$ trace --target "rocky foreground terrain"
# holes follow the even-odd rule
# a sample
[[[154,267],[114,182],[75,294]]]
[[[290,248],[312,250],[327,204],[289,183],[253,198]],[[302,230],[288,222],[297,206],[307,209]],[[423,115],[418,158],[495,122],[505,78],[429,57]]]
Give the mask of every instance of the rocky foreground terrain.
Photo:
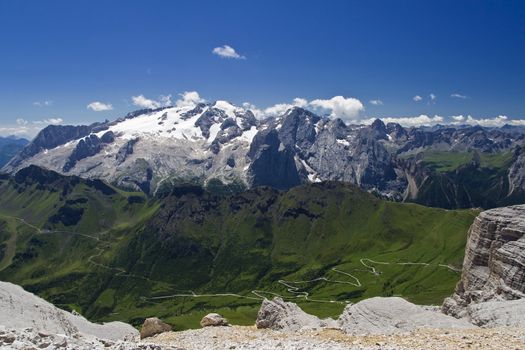
[[[100,325],[93,324],[78,315],[63,311],[10,283],[0,282],[0,349],[242,349],[440,349],[525,349],[525,298],[522,298],[525,285],[525,258],[523,247],[525,236],[525,205],[490,210],[480,214],[470,229],[462,276],[454,295],[445,301],[443,307],[419,306],[397,297],[377,297],[347,305],[339,319],[320,319],[301,310],[296,304],[277,298],[263,301],[255,325],[250,327],[230,326],[227,320],[216,314],[206,315],[201,322],[202,329],[179,332],[170,331],[171,327],[154,318],[146,319],[140,333],[131,326],[117,322]]]

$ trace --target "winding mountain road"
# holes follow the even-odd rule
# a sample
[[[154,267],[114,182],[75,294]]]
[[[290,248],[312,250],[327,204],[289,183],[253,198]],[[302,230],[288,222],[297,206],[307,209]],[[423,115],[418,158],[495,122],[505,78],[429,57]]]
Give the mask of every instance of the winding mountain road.
[[[356,287],[362,287],[363,285],[358,277],[348,272],[340,270],[334,267],[330,271],[341,274],[352,280],[347,280],[331,279],[325,276],[307,280],[288,281],[283,279],[276,281],[285,287],[287,292],[295,298],[301,298],[308,302],[327,303],[336,303],[345,304],[349,302],[327,299],[312,299],[309,292],[302,290],[301,285],[306,285],[318,282],[323,282],[337,284],[345,284]],[[99,232],[92,235],[70,231],[60,230],[43,230],[19,217],[3,215],[4,216],[18,221],[35,230],[37,234],[51,234],[58,233],[76,235],[95,240],[98,243],[105,243],[104,249],[99,247],[95,247],[96,253],[88,257],[87,261],[92,265],[109,270],[116,271],[115,277],[128,277],[141,279],[152,282],[163,282],[151,280],[147,277],[128,273],[124,268],[108,266],[94,260],[99,257],[108,249],[111,242],[101,239],[99,236],[106,234],[108,230]],[[141,296],[142,301],[157,301],[183,297],[198,298],[221,297],[233,297],[259,301],[265,299],[269,296],[286,299],[288,298],[278,293],[260,290],[251,290],[252,296],[229,292],[221,293],[198,294],[190,290],[181,290],[181,293],[172,294],[163,296],[149,297]],[[368,272],[378,277],[382,273],[377,269],[376,265],[398,265],[402,266],[419,265],[423,267],[434,266],[446,268],[456,273],[462,271],[450,265],[442,264],[433,264],[421,262],[396,262],[378,261],[368,258],[362,258],[358,261],[365,269],[353,269],[356,271]]]

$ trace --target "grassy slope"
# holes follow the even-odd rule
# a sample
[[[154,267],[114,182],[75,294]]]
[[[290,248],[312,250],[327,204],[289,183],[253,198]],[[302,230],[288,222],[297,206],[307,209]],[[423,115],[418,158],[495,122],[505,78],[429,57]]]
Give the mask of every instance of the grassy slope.
[[[199,294],[233,292],[253,297],[251,290],[256,289],[280,294],[299,303],[307,310],[322,316],[334,316],[340,313],[346,302],[378,295],[401,295],[415,302],[439,304],[452,290],[460,275],[438,264],[461,265],[466,233],[475,215],[475,211],[452,211],[426,208],[418,205],[383,202],[350,186],[334,184],[300,186],[280,195],[272,190],[258,190],[234,196],[227,201],[216,203],[215,199],[189,195],[176,199],[157,215],[150,228],[131,241],[121,260],[138,262],[133,266],[128,266],[129,271],[140,275],[146,272],[153,281],[146,282],[147,288],[136,282],[121,281],[127,292],[121,295],[119,282],[115,282],[116,315],[130,319],[138,316],[160,315],[180,327],[195,326],[204,313],[218,309],[237,322],[252,323],[260,301],[231,297],[178,297],[162,300],[147,300],[137,305],[136,301],[141,295],[148,298],[187,293],[192,290]],[[294,281],[309,280],[321,277],[348,282],[354,279],[330,270],[334,267],[354,275],[363,283],[360,288],[348,284],[322,281],[295,284],[300,290],[310,292],[310,298],[320,302],[308,302],[293,295],[278,280]],[[381,274],[375,276],[360,263],[360,258],[368,258],[383,262],[427,262],[432,266],[376,265]],[[177,207],[180,217],[167,215],[174,210],[172,205]],[[207,214],[201,217],[203,207]]]
[[[336,316],[347,302],[377,295],[401,295],[417,303],[438,303],[452,291],[460,275],[438,264],[461,265],[467,229],[477,212],[468,210],[456,211],[428,208],[417,205],[384,202],[351,186],[333,183],[301,186],[283,193],[268,189],[257,189],[228,197],[218,197],[193,189],[177,192],[161,200],[160,205],[146,202],[130,205],[128,199],[132,195],[118,191],[107,196],[84,182],[75,185],[66,196],[35,184],[26,184],[21,188],[11,180],[4,180],[0,185],[0,240],[8,243],[16,234],[16,256],[0,260],[0,278],[18,283],[65,308],[75,308],[95,320],[124,320],[139,323],[147,316],[163,317],[178,328],[196,327],[203,314],[212,311],[221,312],[235,323],[252,324],[260,302],[251,291],[255,289],[278,294],[297,302],[307,310],[321,316]],[[48,219],[57,213],[66,202],[85,197],[88,202],[72,204],[85,208],[82,217],[75,225],[65,227],[62,223],[50,223]],[[314,302],[297,297],[278,281],[305,281],[321,277],[338,283],[322,280],[293,284],[300,291],[309,293]],[[38,234],[32,229],[11,217],[19,216],[47,230],[64,230],[88,234],[97,239],[65,232]],[[234,296],[153,298],[193,292],[198,294],[237,293],[245,297]],[[392,264],[373,264],[381,274],[375,275],[359,261],[362,257]],[[350,285],[355,279],[332,270],[333,267],[358,277],[361,287]],[[431,266],[393,264],[397,262],[426,262]]]
[[[485,153],[449,152],[425,151],[422,160],[427,168],[433,171],[419,180],[420,185],[417,198],[413,201],[423,205],[446,208],[464,208],[475,207],[490,208],[525,202],[525,193],[521,191],[515,191],[509,196],[508,170],[514,160],[512,152],[492,154]]]

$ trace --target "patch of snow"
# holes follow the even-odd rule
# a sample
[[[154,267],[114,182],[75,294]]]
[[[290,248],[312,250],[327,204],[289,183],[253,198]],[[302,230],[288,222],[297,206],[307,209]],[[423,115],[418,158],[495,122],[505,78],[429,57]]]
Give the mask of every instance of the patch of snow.
[[[223,100],[219,100],[214,103],[213,107],[223,110],[229,118],[236,119],[235,111],[236,112],[244,111],[242,108],[235,106],[228,102]]]
[[[317,134],[318,133],[319,133],[322,128],[321,124],[321,120],[318,121],[318,122],[314,124],[314,126]]]
[[[248,142],[250,144],[252,143],[253,139],[257,133],[258,131],[256,126],[252,126],[249,130],[243,132],[243,133],[239,138],[243,140]]]
[[[318,178],[318,174],[302,159],[300,159],[300,161],[307,171],[308,173],[308,180],[311,182],[320,182],[322,181]]]
[[[173,107],[156,112],[140,115],[132,119],[127,119],[117,124],[110,127],[109,130],[120,136],[121,139],[130,140],[139,137],[150,137],[157,138],[161,137],[183,139],[204,139],[200,128],[195,126],[195,123],[202,113],[185,120],[181,119],[181,114],[190,110],[192,107],[182,107],[184,108]],[[160,125],[158,119],[160,118],[166,113],[166,118]],[[104,130],[97,134],[99,137],[108,130]],[[176,124],[177,126],[174,131],[171,126]]]
[[[208,139],[209,142],[213,142],[215,139],[217,135],[220,130],[220,124],[218,123],[216,123],[211,126],[209,131],[210,135]]]
[[[348,141],[344,139],[339,139],[335,140],[338,141],[336,142],[345,146],[349,146],[350,145],[349,141]]]

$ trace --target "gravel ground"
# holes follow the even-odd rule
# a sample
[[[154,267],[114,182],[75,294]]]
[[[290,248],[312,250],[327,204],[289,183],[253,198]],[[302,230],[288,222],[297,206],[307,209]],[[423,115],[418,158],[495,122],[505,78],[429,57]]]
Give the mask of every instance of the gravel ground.
[[[230,349],[243,350],[253,349],[264,350],[268,349],[299,350],[305,350],[376,349],[390,350],[413,349],[445,350],[466,349],[525,350],[525,328],[502,328],[490,329],[446,330],[424,329],[408,333],[393,335],[369,335],[355,336],[347,335],[336,329],[313,330],[288,333],[268,330],[259,330],[254,327],[232,326],[234,327],[215,327],[179,332],[168,332],[144,340],[151,343],[163,346],[174,346],[189,350],[214,349]]]

